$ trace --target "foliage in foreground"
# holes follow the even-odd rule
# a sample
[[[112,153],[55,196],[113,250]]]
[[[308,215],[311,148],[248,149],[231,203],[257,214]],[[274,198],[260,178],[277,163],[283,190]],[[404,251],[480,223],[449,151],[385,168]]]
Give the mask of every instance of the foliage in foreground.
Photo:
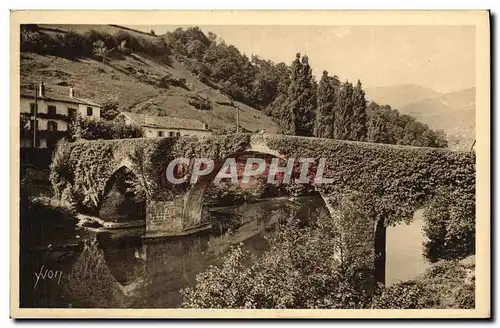
[[[304,226],[303,222],[292,220],[279,227],[277,233],[269,239],[270,249],[260,257],[254,257],[242,251],[240,247],[235,247],[227,254],[221,267],[212,266],[206,271],[198,275],[196,287],[182,290],[183,302],[181,306],[191,308],[356,308],[365,307],[369,300],[369,292],[373,287],[370,283],[371,272],[364,262],[356,262],[356,257],[350,257],[341,251],[345,248],[331,216],[322,214],[312,226]]]
[[[424,245],[425,255],[432,263],[441,260],[447,260],[462,259],[475,253],[475,202],[462,194],[452,190],[440,189],[437,193],[424,212],[425,219],[423,229],[427,239]]]
[[[360,261],[363,257],[358,252],[349,252],[356,241],[348,229],[339,229],[338,222],[323,216],[311,227],[301,227],[301,222],[290,222],[285,226],[281,226],[274,237],[270,238],[270,248],[260,257],[251,256],[239,247],[232,248],[225,257],[221,266],[212,266],[197,276],[196,285],[182,290],[182,307],[189,308],[315,308],[348,309],[370,308],[377,309],[474,308],[475,297],[474,274],[474,264],[455,261],[443,261],[434,265],[423,274],[415,279],[385,287],[372,285],[372,276],[366,262]],[[352,240],[346,242],[345,236],[351,236]]]
[[[471,309],[475,307],[475,265],[471,263],[455,261],[442,261],[429,268],[423,275],[415,279],[395,284],[384,289],[374,298],[371,307],[381,309],[415,309],[424,308],[447,309],[453,308],[458,309]]]

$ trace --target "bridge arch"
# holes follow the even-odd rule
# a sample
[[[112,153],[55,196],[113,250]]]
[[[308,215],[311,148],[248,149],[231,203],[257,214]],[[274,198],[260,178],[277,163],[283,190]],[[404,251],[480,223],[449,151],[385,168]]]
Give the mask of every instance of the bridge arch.
[[[205,179],[198,180],[198,182],[190,187],[186,194],[182,214],[185,219],[186,219],[188,224],[197,225],[201,224],[203,220],[203,203],[206,189],[212,182],[222,166],[228,158],[239,158],[248,155],[257,155],[261,157],[268,157],[285,159],[285,156],[284,156],[275,150],[269,148],[266,144],[251,142],[249,146],[245,150],[233,153],[228,156],[221,158],[215,160],[215,167],[211,174]]]
[[[107,181],[104,188],[103,194],[98,207],[98,216],[105,221],[116,222],[136,221],[145,219],[146,203],[145,195],[139,184],[139,177],[134,171],[129,163],[124,163],[116,168]]]

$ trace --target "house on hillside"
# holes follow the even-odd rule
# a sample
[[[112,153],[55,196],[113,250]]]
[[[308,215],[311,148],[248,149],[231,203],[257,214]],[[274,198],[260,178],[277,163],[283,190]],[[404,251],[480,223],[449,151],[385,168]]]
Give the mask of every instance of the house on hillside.
[[[43,82],[34,90],[20,89],[20,108],[21,116],[26,118],[21,127],[21,147],[52,148],[57,142],[57,141],[66,135],[68,130],[68,125],[70,118],[80,115],[88,119],[100,120],[102,106],[92,101],[75,97],[75,90],[70,86],[67,95],[47,91]]]
[[[144,136],[149,138],[158,137],[187,136],[191,135],[202,136],[208,136],[212,134],[211,130],[208,129],[208,125],[197,120],[168,116],[154,116],[146,114],[140,114],[128,112],[122,112],[116,116],[115,120],[123,122],[126,124],[135,124],[141,127],[144,132]]]

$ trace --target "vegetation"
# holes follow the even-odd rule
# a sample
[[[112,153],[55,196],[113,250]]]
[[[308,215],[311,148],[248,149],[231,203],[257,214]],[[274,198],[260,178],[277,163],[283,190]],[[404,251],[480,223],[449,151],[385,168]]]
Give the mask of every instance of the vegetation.
[[[118,287],[118,283],[112,275],[106,263],[103,251],[99,247],[96,238],[85,241],[83,250],[81,254],[74,264],[70,273],[64,277],[62,284],[67,298],[71,302],[70,307],[117,308],[124,306],[123,297],[123,293]]]
[[[185,29],[179,28],[165,35],[165,39],[175,53],[202,82],[219,89],[233,99],[241,101],[250,106],[261,109],[279,125],[281,133],[302,136],[316,136],[325,138],[435,147],[447,147],[443,133],[438,133],[408,116],[400,116],[396,110],[389,115],[379,105],[372,103],[369,109],[360,80],[355,86],[349,81],[341,83],[337,76],[330,77],[325,70],[318,86],[312,74],[312,69],[307,56],[297,55],[291,66],[264,60],[256,56],[249,58],[243,54],[235,47],[217,39],[217,35],[210,33],[206,36],[197,26]]]
[[[252,258],[238,247],[231,250],[220,267],[212,266],[205,272],[198,275],[196,287],[183,290],[183,307],[198,308],[358,308],[364,305],[367,296],[362,287],[367,280],[368,269],[348,264],[346,260],[340,256],[340,246],[335,235],[333,219],[328,215],[320,216],[314,227],[304,226],[293,219],[279,228],[277,234],[269,240],[270,248],[262,257]]]
[[[73,31],[48,33],[34,24],[21,26],[21,51],[57,56],[72,59],[87,57],[111,64],[110,59],[141,53],[158,58],[163,63],[169,64],[171,55],[176,55],[200,81],[211,87],[219,90],[230,98],[261,110],[278,124],[281,133],[303,136],[318,136],[337,139],[435,147],[447,147],[446,142],[443,135],[432,130],[408,116],[401,116],[396,112],[387,114],[385,108],[374,104],[368,109],[364,91],[359,80],[355,86],[349,81],[341,83],[336,76],[331,77],[325,72],[319,86],[312,75],[312,67],[307,57],[298,54],[290,66],[284,63],[276,63],[253,56],[249,58],[232,45],[228,45],[212,33],[204,34],[198,27],[180,28],[163,36],[156,36],[152,33],[133,33],[124,28],[113,34],[103,30],[93,30],[78,33]],[[174,84],[187,89],[185,83],[168,75],[163,78],[147,74],[137,74],[144,82],[164,88]],[[189,104],[200,110],[212,110],[211,100],[198,97],[188,99]],[[132,67],[124,68],[128,70],[136,70]]]
[[[123,122],[100,120],[92,120],[86,119],[80,116],[75,117],[69,125],[69,135],[68,137],[71,141],[83,139],[88,140],[95,140],[102,139],[106,140],[113,139],[140,138],[143,137],[143,132],[140,126],[136,125],[128,125]]]
[[[148,38],[136,36],[124,30],[115,34],[111,34],[104,31],[95,30],[91,30],[83,34],[71,31],[54,34],[48,34],[43,32],[36,24],[21,25],[21,35],[20,50],[23,52],[32,52],[44,55],[51,55],[73,59],[78,58],[95,58],[103,61],[108,56],[121,56],[130,54],[132,52],[145,53],[157,57],[162,57],[166,58],[170,53],[170,49],[162,39],[158,38],[152,40]]]
[[[312,136],[315,117],[316,105],[316,90],[317,86],[312,74],[312,70],[309,64],[307,56],[300,57],[298,53],[291,67],[291,79],[287,93],[278,111],[279,116],[275,118],[280,126],[280,132],[284,134],[306,136]]]
[[[424,245],[426,257],[432,262],[443,260],[461,259],[471,255],[475,254],[475,202],[461,194],[453,191],[444,189],[438,192],[424,212],[424,230],[427,240]]]
[[[354,217],[368,225],[370,221],[364,220],[351,198],[347,198],[342,201],[342,215],[335,217],[323,214],[308,224],[294,220],[294,216],[290,216],[289,220],[279,225],[276,233],[269,238],[269,249],[257,258],[237,247],[232,248],[225,257],[221,266],[212,266],[197,275],[195,286],[182,289],[182,307],[189,308],[311,308],[348,309],[371,308],[410,309],[433,308],[474,308],[474,265],[455,261],[441,262],[428,269],[423,275],[413,280],[399,283],[386,287],[373,284],[371,267],[359,255],[359,251],[368,251],[362,247],[352,248],[350,239],[354,236],[347,225],[339,225],[337,221],[350,220]]]
[[[395,284],[386,288],[378,293],[373,299],[371,307],[378,309],[418,309],[423,308],[446,309],[471,309],[475,308],[475,275],[474,271],[475,267],[474,263],[461,262],[455,261],[442,261],[431,267],[422,275],[412,280]]]
[[[184,291],[184,307],[286,308],[293,307],[318,308],[387,308],[474,307],[473,283],[460,284],[458,289],[442,283],[452,276],[468,279],[469,269],[456,264],[438,264],[428,276],[382,289],[373,284],[373,263],[380,249],[374,227],[391,225],[410,220],[417,209],[425,207],[426,256],[432,261],[460,259],[474,253],[475,231],[475,156],[473,152],[455,152],[426,148],[410,148],[287,136],[245,135],[153,139],[145,140],[139,127],[111,121],[90,121],[77,118],[70,126],[70,143],[61,140],[53,156],[50,178],[57,198],[75,205],[77,209],[94,213],[101,204],[108,181],[125,161],[137,178],[138,191],[148,199],[161,199],[186,190],[187,185],[169,185],[164,176],[166,165],[175,157],[202,157],[220,160],[248,149],[252,143],[261,143],[285,157],[325,158],[328,165],[324,175],[333,181],[329,184],[315,186],[338,215],[319,217],[309,225],[289,219],[270,240],[271,249],[260,258],[250,257],[237,247],[228,254],[222,267],[212,267],[198,277],[197,285]],[[70,32],[54,35],[41,33],[36,26],[22,26],[21,50],[71,58],[88,57],[108,62],[110,58],[141,52],[154,56],[169,56],[171,49],[201,81],[220,90],[231,98],[258,108],[278,122],[282,134],[440,148],[446,147],[444,136],[412,118],[388,107],[367,102],[361,82],[340,81],[324,72],[319,84],[315,81],[308,58],[299,54],[290,66],[243,55],[233,46],[227,45],[213,34],[206,35],[197,28],[180,29],[151,41],[123,31],[114,35],[98,31],[81,34]],[[69,293],[89,306],[101,306],[100,300],[109,304],[115,296],[103,258],[94,246],[86,248],[74,268],[67,286]],[[254,196],[238,190],[234,192],[222,189],[213,191],[219,200],[247,200]],[[212,110],[212,102],[200,96],[193,96],[187,103],[200,110]],[[102,116],[111,119],[117,114],[117,103],[107,103]],[[102,295],[92,295],[91,285],[95,279],[104,284]],[[221,231],[238,225],[237,217],[220,223]],[[90,143],[82,140],[98,140]]]
[[[372,101],[368,106],[367,110],[368,120],[368,128],[367,141],[377,143],[397,144],[404,145],[443,148],[447,147],[447,142],[444,133],[439,131],[434,131],[424,124],[418,121],[410,115],[400,115],[398,111],[387,105],[380,106]]]
[[[328,71],[323,71],[323,74],[319,83],[317,95],[317,109],[314,135],[321,138],[335,138],[334,126],[335,118],[334,116],[335,112],[335,107],[338,90],[340,86],[340,82],[337,76],[332,77],[328,76]]]

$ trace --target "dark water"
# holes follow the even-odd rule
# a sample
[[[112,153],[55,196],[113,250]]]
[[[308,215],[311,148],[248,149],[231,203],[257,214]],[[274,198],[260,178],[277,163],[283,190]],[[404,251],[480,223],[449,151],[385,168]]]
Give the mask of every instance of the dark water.
[[[134,230],[101,232],[97,236],[104,264],[112,277],[110,283],[113,296],[97,307],[162,308],[180,307],[181,301],[181,289],[193,285],[197,274],[204,271],[211,265],[218,265],[229,248],[234,245],[239,245],[257,256],[267,249],[266,236],[272,232],[279,221],[292,217],[307,220],[327,211],[320,196],[299,198],[292,200],[285,198],[266,200],[236,207],[210,208],[211,217],[223,220],[229,218],[237,223],[230,231],[220,232],[221,226],[215,223],[212,230],[194,235],[151,240],[141,238],[141,231]],[[44,307],[67,307],[74,303],[74,298],[63,291],[63,284],[75,265],[75,258],[52,259],[45,254],[32,256],[31,264],[26,269],[25,289],[27,293],[24,302],[27,306]],[[388,229],[387,240],[387,283],[410,279],[424,270],[428,265],[422,257],[422,246],[421,219],[418,212],[414,222],[409,225],[405,224]],[[54,271],[61,271],[63,276],[62,283],[52,279],[42,279],[34,290],[35,274],[43,266]],[[97,288],[100,277],[96,275],[82,286],[91,290]],[[95,307],[92,303],[83,306]]]
[[[285,198],[266,200],[236,207],[216,208],[209,209],[213,217],[230,217],[239,221],[238,227],[224,233],[220,233],[216,223],[213,231],[187,236],[157,240],[145,240],[138,237],[123,237],[115,238],[109,233],[101,233],[98,240],[103,248],[106,262],[115,279],[121,284],[120,289],[126,293],[129,305],[135,307],[179,307],[181,302],[180,290],[185,287],[194,285],[197,274],[206,270],[209,265],[219,265],[224,253],[233,245],[242,244],[242,248],[256,255],[266,250],[267,246],[266,235],[271,232],[276,223],[291,216],[307,219],[316,215],[321,211],[326,211],[323,200],[319,197],[308,197],[290,200]]]

